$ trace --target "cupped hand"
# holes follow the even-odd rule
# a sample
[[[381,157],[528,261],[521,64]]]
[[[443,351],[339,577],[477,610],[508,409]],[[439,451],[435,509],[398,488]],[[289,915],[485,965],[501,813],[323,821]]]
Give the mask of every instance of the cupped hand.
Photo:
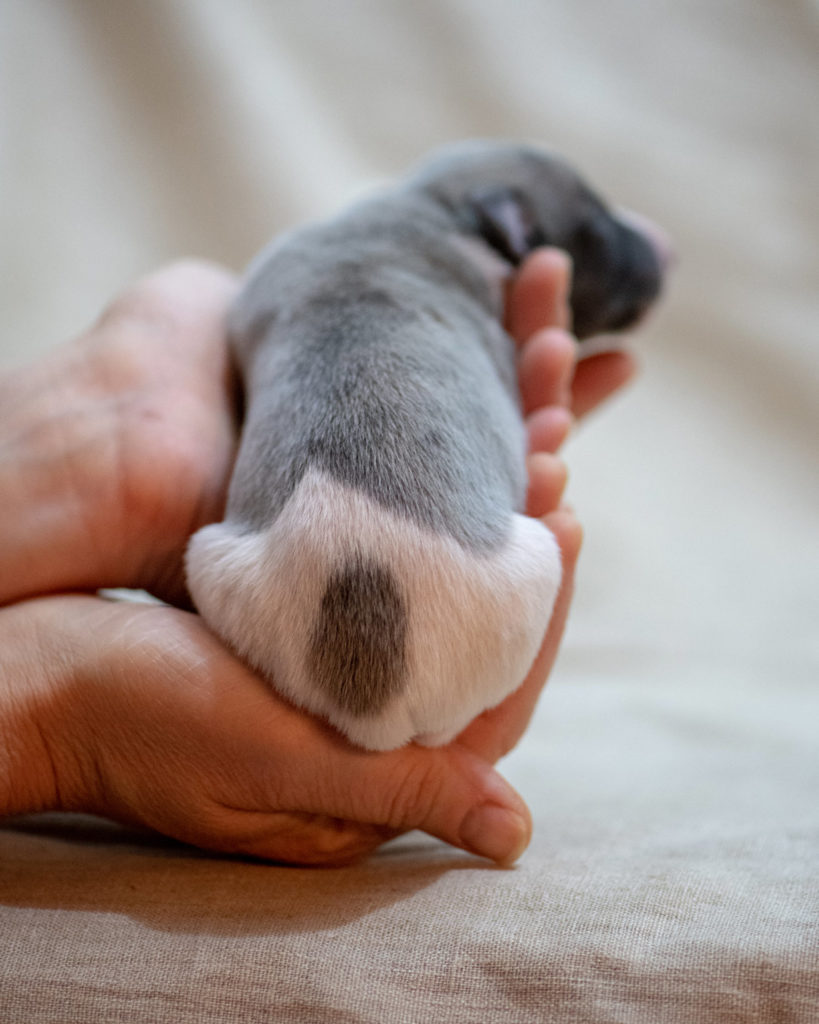
[[[93,812],[145,826],[201,847],[294,863],[337,864],[362,856],[398,833],[418,827],[454,845],[504,863],[516,858],[528,841],[531,826],[525,803],[479,753],[456,745],[436,750],[411,746],[382,754],[354,748],[329,727],[293,708],[226,651],[194,614],[175,609],[113,602],[87,596],[51,596],[0,609],[0,643],[18,674],[16,694],[0,694],[0,740],[13,735],[14,743],[0,743],[0,798],[7,813],[48,808]],[[3,777],[24,778],[25,786],[3,794]],[[3,752],[13,760],[3,772]]]
[[[0,610],[0,627],[15,686],[0,689],[0,729],[8,735],[6,779],[28,778],[26,786],[0,789],[0,809],[22,810],[50,806],[93,810],[140,823],[202,846],[303,863],[339,862],[363,854],[398,832],[419,827],[454,844],[507,864],[528,842],[531,824],[524,802],[490,766],[517,743],[555,659],[569,603],[581,531],[571,512],[559,506],[566,474],[555,453],[571,421],[571,409],[583,413],[620,385],[616,375],[590,359],[575,373],[575,343],[565,331],[569,270],[566,259],[548,250],[532,258],[510,290],[510,327],[520,343],[521,386],[531,434],[529,514],[541,516],[557,537],[563,553],[564,581],[543,647],[525,684],[503,704],[479,717],[450,746],[433,751],[412,746],[382,755],[356,750],[322,724],[287,705],[226,651],[195,616],[170,608],[144,608],[75,596],[40,598]],[[72,587],[141,586],[174,600],[184,600],[180,561],[190,533],[220,514],[236,439],[233,387],[222,323],[236,284],[227,274],[210,267],[188,264],[161,271],[125,294],[87,334],[29,371],[19,371],[2,383],[0,477],[19,481],[11,510],[0,525],[0,601]]]

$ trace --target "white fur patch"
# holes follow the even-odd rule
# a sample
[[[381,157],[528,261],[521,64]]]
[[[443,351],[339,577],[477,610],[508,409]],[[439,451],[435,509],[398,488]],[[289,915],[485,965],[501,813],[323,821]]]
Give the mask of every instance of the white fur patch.
[[[209,625],[292,702],[328,719],[356,744],[372,749],[392,749],[412,740],[433,745],[448,742],[478,714],[495,705],[522,683],[540,646],[562,577],[559,550],[553,535],[537,520],[514,514],[508,540],[502,548],[486,556],[465,550],[452,538],[436,534],[394,514],[358,492],[315,470],[303,478],[274,523],[264,532],[248,533],[229,521],[204,527],[190,541],[187,558],[189,587],[196,606]],[[357,716],[341,710],[308,673],[311,636],[329,577],[345,565],[351,555],[361,555],[393,573],[408,608],[408,681],[404,689],[377,714]]]

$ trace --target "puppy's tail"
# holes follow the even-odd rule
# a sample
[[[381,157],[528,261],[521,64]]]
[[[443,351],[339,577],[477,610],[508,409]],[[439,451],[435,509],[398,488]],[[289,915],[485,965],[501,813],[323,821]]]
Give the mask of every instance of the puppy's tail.
[[[408,611],[406,601],[392,573],[371,559],[361,555],[347,562],[341,570],[332,575],[326,586],[310,641],[309,656],[310,671],[316,683],[340,709],[355,717],[378,713],[405,688],[407,681],[407,651]]]

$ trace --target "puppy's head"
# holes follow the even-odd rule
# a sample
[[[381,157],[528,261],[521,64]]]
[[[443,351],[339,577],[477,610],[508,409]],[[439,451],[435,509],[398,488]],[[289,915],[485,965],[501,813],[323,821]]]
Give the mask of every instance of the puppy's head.
[[[574,260],[571,299],[574,331],[580,339],[603,332],[617,331],[635,325],[660,294],[663,276],[669,262],[671,249],[659,228],[630,215],[615,213],[595,194],[566,162],[536,148],[497,142],[467,142],[443,149],[422,165],[411,178],[411,184],[422,189],[447,209],[460,230],[479,237],[509,263],[517,266],[533,249],[547,244],[566,250]]]

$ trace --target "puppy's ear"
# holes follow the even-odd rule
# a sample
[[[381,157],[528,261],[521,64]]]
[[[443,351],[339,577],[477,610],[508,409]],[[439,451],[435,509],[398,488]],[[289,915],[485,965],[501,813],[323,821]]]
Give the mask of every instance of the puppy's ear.
[[[545,244],[546,240],[542,228],[538,224],[533,205],[522,190],[512,187],[498,186],[472,191],[466,198],[473,230],[504,258],[517,265],[537,246]]]

